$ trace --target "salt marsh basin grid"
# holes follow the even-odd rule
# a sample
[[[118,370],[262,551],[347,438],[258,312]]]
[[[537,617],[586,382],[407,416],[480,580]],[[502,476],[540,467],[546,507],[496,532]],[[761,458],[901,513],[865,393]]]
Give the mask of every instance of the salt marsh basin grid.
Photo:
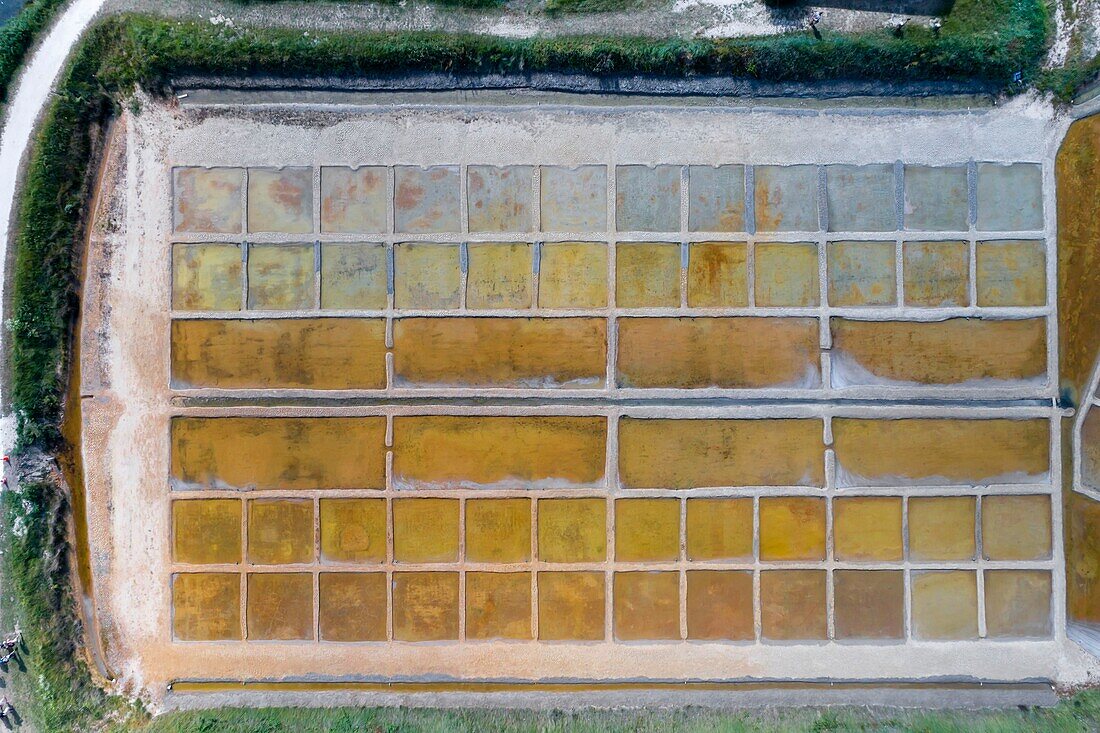
[[[172,110],[156,104],[119,125],[121,185],[109,193],[125,216],[103,232],[90,257],[84,333],[85,456],[102,456],[88,467],[97,599],[116,669],[156,696],[170,680],[365,675],[467,679],[487,665],[507,678],[612,680],[635,676],[639,664],[673,679],[800,678],[843,674],[856,657],[869,679],[945,675],[993,679],[1074,679],[1084,666],[1064,637],[1064,572],[1059,541],[1026,560],[986,558],[980,548],[983,497],[1049,497],[1048,538],[1061,536],[1061,501],[1049,499],[1060,482],[1059,411],[1051,406],[1055,357],[1052,159],[1062,127],[1048,112],[1020,101],[1003,108],[944,114],[657,109],[384,107],[332,110],[292,109],[299,122],[281,119],[286,110],[228,106]],[[384,320],[383,387],[329,392],[272,386],[262,390],[170,387],[171,323],[177,321],[328,317],[316,292],[307,307],[273,312],[249,310],[248,261],[242,263],[239,306],[223,311],[172,310],[172,247],[187,243],[307,244],[312,264],[326,243],[375,242],[387,251],[415,241],[456,246],[459,302],[453,307],[403,308],[394,301],[399,265],[387,265],[385,307],[332,312],[337,317]],[[599,476],[583,485],[401,486],[393,481],[394,458],[384,458],[384,485],[359,491],[171,489],[170,419],[222,416],[379,416],[385,423],[384,454],[394,452],[394,422],[426,415],[599,417],[607,425]],[[605,361],[595,386],[396,384],[394,320],[475,316],[544,321],[588,318],[606,323]],[[619,418],[798,418],[815,421],[819,479],[670,489],[621,487]],[[281,569],[310,576],[309,639],[318,639],[320,576],[354,570],[455,574],[455,641],[403,641],[393,635],[393,582],[387,584],[383,642],[259,641],[247,633],[247,577]],[[1020,379],[932,386],[896,379],[844,385],[833,378],[831,318],[936,321],[948,317],[980,316],[1044,323],[1038,373]],[[649,373],[638,387],[622,387],[618,324],[636,316],[671,319],[800,318],[815,322],[810,375],[795,384],[671,388]],[[471,166],[525,166],[531,202],[527,232],[471,232],[469,206],[458,205],[457,232],[400,232],[389,206],[383,233],[322,233],[321,178],[323,169],[377,165],[395,178],[395,167],[456,166],[457,200],[467,203]],[[966,481],[898,480],[860,481],[839,471],[833,445],[838,418],[1003,418],[1044,421],[1046,470]],[[313,530],[308,563],[274,567],[247,562],[208,566],[179,563],[172,553],[172,499],[243,499],[240,542],[248,545],[247,519],[253,499],[307,499]],[[903,193],[906,165],[963,168],[967,227],[948,231],[829,231],[827,178],[830,165],[883,165]],[[504,242],[526,245],[532,260],[545,243],[578,241],[606,245],[605,305],[548,310],[538,305],[539,272],[523,285],[529,306],[475,312],[471,306],[469,243]],[[414,497],[455,500],[458,510],[456,559],[405,564],[395,557],[392,509],[387,509],[385,558],[371,567],[323,563],[320,526],[323,500],[354,497],[403,501]],[[238,641],[181,641],[173,636],[171,577],[199,570],[237,573],[241,585]],[[851,642],[836,630],[836,574],[877,570],[902,574],[902,633],[884,643]],[[241,227],[235,234],[183,233],[173,228],[173,171],[191,167],[242,169]],[[603,575],[600,641],[538,641],[538,574],[559,570]],[[1012,570],[1049,572],[1051,604],[1045,640],[988,640],[985,575]],[[690,641],[687,574],[707,570],[745,574],[751,588],[750,631],[744,639]],[[467,577],[493,570],[529,575],[527,641],[477,641],[467,637]],[[246,169],[269,169],[309,167],[312,206],[307,233],[247,233]],[[605,169],[605,226],[599,231],[539,232],[543,170],[587,165]],[[973,640],[928,639],[913,631],[912,577],[932,568],[962,572],[975,583]],[[1037,165],[1042,220],[1021,230],[978,230],[975,215],[979,168],[987,162]],[[561,497],[605,502],[603,558],[562,564],[540,559],[538,502]],[[976,253],[980,243],[1006,240],[1043,241],[1041,301],[1024,305],[982,305]],[[911,557],[912,502],[935,496],[975,497],[973,560],[924,562]],[[895,304],[833,306],[827,256],[832,242],[890,242]],[[528,558],[492,568],[465,560],[470,500],[527,500],[530,517]],[[963,242],[968,253],[963,305],[906,306],[905,244],[929,240]],[[760,168],[813,164],[815,226],[804,231],[766,232],[755,226],[754,175]],[[676,227],[649,233],[617,229],[619,165],[674,166]],[[880,558],[837,556],[836,500],[895,496],[903,555]],[[816,246],[815,302],[809,306],[757,305],[756,247],[770,242],[806,242]],[[668,242],[676,251],[676,303],[634,308],[616,305],[616,254],[634,242]],[[751,502],[752,542],[747,556],[705,563],[690,558],[689,503],[723,497]],[[824,627],[812,640],[778,638],[766,630],[760,580],[773,571],[804,572],[793,579],[824,584]],[[639,571],[673,574],[668,639],[627,639],[615,631],[615,578]],[[616,562],[616,500],[670,499],[676,506],[674,557]],[[743,165],[745,222],[733,231],[691,231],[690,166]],[[823,549],[798,557],[761,556],[761,504],[768,513],[784,496],[820,502]],[[746,256],[733,256],[745,293],[718,292],[729,304],[691,304],[691,251],[702,242],[737,243]],[[323,289],[321,268],[313,267],[310,286]],[[694,359],[715,358],[698,346]],[[347,399],[346,406],[313,398]]]

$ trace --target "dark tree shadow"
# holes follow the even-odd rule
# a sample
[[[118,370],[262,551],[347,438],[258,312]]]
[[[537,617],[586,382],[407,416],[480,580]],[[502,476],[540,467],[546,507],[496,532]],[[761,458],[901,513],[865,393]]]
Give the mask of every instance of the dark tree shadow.
[[[955,0],[764,0],[770,12],[777,20],[794,21],[804,18],[808,13],[807,7],[820,7],[859,11],[892,13],[896,15],[939,16],[947,15],[953,7]]]

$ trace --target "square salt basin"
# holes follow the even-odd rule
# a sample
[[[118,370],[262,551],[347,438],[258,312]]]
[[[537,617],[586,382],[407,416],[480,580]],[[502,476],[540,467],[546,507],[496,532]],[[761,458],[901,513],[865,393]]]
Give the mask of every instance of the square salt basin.
[[[359,168],[337,167],[322,167],[320,177],[321,213],[321,231],[327,233],[379,233],[388,231],[388,211],[391,200],[389,168],[379,166],[365,166]]]
[[[532,230],[533,206],[533,166],[469,166],[467,176],[468,219],[470,232],[527,232]]]
[[[313,229],[313,169],[308,167],[289,167],[280,169],[266,168],[248,168],[248,187],[247,204],[249,232],[296,233],[311,233]]]
[[[922,242],[904,242],[903,247],[903,269],[904,299],[906,305],[925,307],[966,306],[969,301],[969,245],[964,241],[926,241]]]
[[[818,247],[815,243],[756,243],[754,250],[755,301],[757,306],[768,307],[802,307],[817,306],[820,300]]]
[[[616,248],[616,305],[625,308],[661,307],[676,307],[680,305],[681,247],[675,243],[623,243]]]
[[[688,177],[688,229],[694,232],[739,232],[745,230],[745,174],[743,165],[723,165],[718,167],[706,166],[690,166]]]
[[[238,640],[242,639],[240,610],[241,576],[236,573],[181,573],[171,576],[173,638],[178,641],[219,641]]]
[[[425,233],[458,232],[461,227],[459,166],[437,166],[426,168],[407,166],[399,166],[394,169],[395,180],[394,211],[396,231],[404,233]]]
[[[895,272],[895,245],[891,242],[846,241],[829,243],[827,248],[828,292],[829,304],[833,306],[859,306],[892,305],[897,302],[897,290]]]
[[[608,246],[601,242],[562,242],[558,243],[545,243],[540,246],[539,265],[538,307],[550,309],[605,308],[608,302]]]
[[[939,167],[906,165],[904,171],[904,217],[905,229],[920,231],[965,231],[968,227],[969,207],[967,170],[965,166]]]
[[[616,226],[619,231],[673,232],[680,230],[680,182],[681,170],[679,166],[663,165],[652,167],[641,165],[625,165],[616,167]]]
[[[894,166],[890,164],[857,166],[831,165],[826,167],[827,183],[828,231],[894,231],[897,227]]]
[[[216,310],[235,311],[241,309],[242,293],[242,252],[239,244],[201,244],[175,243],[172,247],[173,272],[172,285],[172,308],[178,310]]]
[[[418,309],[455,309],[461,305],[461,269],[459,245],[412,242],[397,244],[394,249],[394,298],[396,307]]]
[[[526,309],[532,306],[534,285],[533,246],[527,243],[491,242],[468,244],[467,307],[471,309]]]
[[[326,243],[321,245],[321,308],[326,309],[381,309],[386,307],[388,282],[387,253],[384,245],[376,243]]]
[[[538,592],[538,637],[540,641],[596,641],[605,639],[606,597],[605,573],[601,572],[539,572],[537,576]]]
[[[977,229],[989,231],[1008,231],[1043,230],[1044,218],[1042,180],[1042,168],[1039,164],[1019,163],[1008,165],[993,163],[979,163],[977,173]]]
[[[607,227],[607,170],[605,166],[581,166],[574,168],[547,166],[540,169],[541,183],[540,191],[541,231],[581,232],[604,231]]]
[[[755,166],[754,171],[755,226],[758,232],[791,231],[819,231],[818,198],[819,175],[817,166],[809,165],[787,166]]]
[[[247,303],[249,309],[262,310],[296,310],[313,308],[315,300],[315,257],[313,244],[252,244],[248,250],[248,290]]]
[[[176,232],[215,233],[240,233],[242,229],[242,191],[244,180],[243,169],[232,168],[173,167],[173,225]]]
[[[977,305],[982,306],[1043,306],[1047,300],[1045,242],[1041,240],[979,241],[976,246],[976,277]]]

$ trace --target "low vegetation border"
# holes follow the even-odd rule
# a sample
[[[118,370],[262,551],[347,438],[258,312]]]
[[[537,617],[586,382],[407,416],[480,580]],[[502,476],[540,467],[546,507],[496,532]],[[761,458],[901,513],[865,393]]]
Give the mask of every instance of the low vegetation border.
[[[9,88],[28,52],[33,46],[39,35],[51,21],[59,7],[63,5],[66,0],[31,0],[19,13],[5,23],[0,23],[0,105],[6,99]]]
[[[518,39],[433,33],[340,33],[303,35],[299,30],[226,28],[143,15],[119,15],[102,20],[90,29],[68,65],[34,143],[19,204],[11,314],[13,395],[21,449],[56,450],[61,443],[59,425],[69,333],[76,309],[77,256],[97,133],[138,85],[156,92],[177,75],[353,76],[399,72],[512,73],[550,71],[611,75],[643,74],[674,77],[709,74],[770,81],[881,80],[885,82],[980,79],[1006,91],[1022,87],[1014,77],[1035,81],[1047,34],[1047,14],[1042,0],[959,0],[957,8],[939,33],[917,27],[898,38],[887,33],[798,35],[720,40],[570,37]],[[66,592],[65,535],[55,529],[68,512],[60,486],[52,478],[40,476],[15,492],[4,492],[3,507],[9,528],[2,566],[13,590],[12,611],[24,628],[36,707],[31,716],[43,731],[84,730],[119,705],[97,690],[75,648],[74,609]],[[979,24],[981,8],[1004,11],[990,27]],[[192,728],[181,724],[179,730],[229,730],[220,726]],[[240,727],[233,730],[284,730],[279,727]]]

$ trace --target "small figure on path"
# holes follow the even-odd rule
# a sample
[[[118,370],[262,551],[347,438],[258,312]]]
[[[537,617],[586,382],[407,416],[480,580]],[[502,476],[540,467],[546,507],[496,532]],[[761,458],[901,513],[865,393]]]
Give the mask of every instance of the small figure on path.
[[[5,695],[0,697],[0,719],[7,721],[13,712],[13,709]]]
[[[21,641],[21,631],[17,628],[13,632],[7,635],[0,643],[0,649],[6,652],[9,652],[17,648],[17,647]]]

